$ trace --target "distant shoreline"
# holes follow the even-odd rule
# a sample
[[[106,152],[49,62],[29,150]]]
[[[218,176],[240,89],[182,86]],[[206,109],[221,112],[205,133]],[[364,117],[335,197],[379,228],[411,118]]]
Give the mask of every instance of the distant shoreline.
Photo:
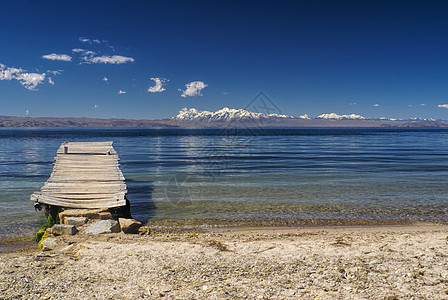
[[[0,116],[0,127],[8,128],[47,127],[55,128],[62,127],[134,127],[138,128],[143,127],[314,127],[319,128],[324,127],[347,128],[358,127],[381,128],[448,128],[448,121],[439,120],[435,121],[429,120],[388,120],[372,119],[356,120],[344,119],[340,120],[334,119],[293,119],[268,121],[264,120],[218,122],[194,121],[187,121],[171,119],[153,120],[117,119],[113,118],[109,119],[78,117],[28,117],[6,116]]]

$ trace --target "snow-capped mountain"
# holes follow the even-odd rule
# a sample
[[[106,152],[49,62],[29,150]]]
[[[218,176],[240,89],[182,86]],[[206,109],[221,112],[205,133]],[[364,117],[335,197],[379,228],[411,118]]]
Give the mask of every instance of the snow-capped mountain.
[[[376,119],[369,118],[355,114],[344,114],[340,115],[335,113],[325,113],[313,118],[306,114],[299,116],[290,116],[282,114],[266,114],[248,111],[244,109],[233,109],[226,107],[216,111],[201,111],[194,108],[184,108],[175,116],[170,119],[174,121],[189,121],[218,123],[231,122],[244,122],[265,121],[266,125],[271,124],[275,125],[282,124],[290,126],[294,125],[303,126],[305,120],[310,120],[314,125],[319,120],[338,120],[342,121],[349,120],[367,122],[383,121],[388,122],[399,122],[410,121],[414,122],[421,121],[435,121],[434,119],[414,118],[406,120],[402,119],[387,118],[383,117]],[[365,125],[371,123],[361,123]]]
[[[317,115],[317,119],[334,119],[341,120],[345,119],[360,120],[366,119],[366,118],[360,115],[353,114],[347,115],[339,115],[335,113],[331,113],[327,114],[322,114],[318,116]]]
[[[274,114],[267,114],[252,112],[242,109],[231,109],[226,107],[215,112],[207,111],[200,111],[194,108],[188,109],[184,108],[179,112],[177,116],[170,118],[175,120],[190,121],[218,122],[241,121],[264,120],[290,119],[294,118],[286,115]]]
[[[300,119],[304,119],[308,120],[313,119],[307,115],[309,114],[305,114],[298,117]]]

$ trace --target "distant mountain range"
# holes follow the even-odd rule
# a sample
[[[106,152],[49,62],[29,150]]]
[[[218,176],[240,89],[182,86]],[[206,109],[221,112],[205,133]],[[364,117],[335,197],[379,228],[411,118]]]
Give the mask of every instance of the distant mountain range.
[[[293,118],[287,115],[273,114],[265,114],[256,112],[252,112],[242,109],[230,109],[226,107],[222,109],[215,112],[205,111],[200,111],[194,108],[189,109],[185,108],[182,109],[177,116],[171,118],[172,120],[189,121],[212,122],[222,122],[243,121],[266,120],[283,120]]]
[[[176,126],[174,121],[168,120],[163,121],[155,120],[143,120],[121,119],[109,119],[87,118],[83,117],[77,118],[68,118],[46,117],[26,117],[4,116],[0,116],[0,127],[146,127],[169,126]]]
[[[183,108],[176,116],[171,118],[171,120],[186,122],[225,123],[238,123],[245,124],[256,123],[257,125],[274,126],[345,126],[354,127],[352,126],[380,127],[390,126],[411,127],[444,127],[448,126],[448,122],[440,120],[415,118],[411,119],[397,119],[387,118],[371,119],[355,114],[349,114],[339,115],[335,113],[328,113],[322,114],[313,119],[306,114],[299,116],[290,116],[282,114],[265,114],[257,112],[252,112],[242,109],[231,109],[226,107],[213,112],[209,111],[200,111],[194,108],[189,109]]]
[[[200,111],[194,108],[189,109],[185,108],[180,111],[177,115],[169,119],[159,120],[146,120],[118,119],[114,118],[110,119],[86,118],[82,117],[78,118],[30,117],[0,116],[0,127],[161,127],[165,126],[174,127],[219,127],[231,125],[240,126],[273,127],[349,127],[448,127],[448,121],[429,119],[421,119],[417,118],[404,120],[402,119],[390,119],[386,118],[374,119],[367,118],[356,114],[340,115],[333,113],[322,114],[313,119],[307,115],[293,116],[272,113],[270,114],[265,114],[258,112],[253,112],[242,109],[231,109],[226,107],[215,112],[207,111]]]

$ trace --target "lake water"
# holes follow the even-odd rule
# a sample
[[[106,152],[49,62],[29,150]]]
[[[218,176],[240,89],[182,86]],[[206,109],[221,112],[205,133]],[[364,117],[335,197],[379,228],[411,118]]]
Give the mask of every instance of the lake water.
[[[170,128],[68,128],[61,129],[47,128],[15,129],[1,128],[0,136],[0,236],[33,233],[43,222],[43,212],[36,213],[28,196],[40,188],[50,175],[56,150],[63,141],[113,141],[120,158],[121,169],[128,185],[128,194],[134,219],[156,221],[194,220],[206,224],[214,222],[289,220],[394,220],[447,221],[448,197],[448,129],[393,129],[389,128],[371,129],[360,128],[342,129],[240,128],[214,129]]]

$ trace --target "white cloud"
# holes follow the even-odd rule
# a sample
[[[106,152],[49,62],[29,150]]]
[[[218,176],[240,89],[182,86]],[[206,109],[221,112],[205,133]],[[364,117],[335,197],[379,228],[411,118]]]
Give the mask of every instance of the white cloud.
[[[412,105],[407,105],[410,107],[414,107],[414,105],[410,104]]]
[[[22,69],[12,68],[6,68],[6,66],[2,64],[0,64],[0,80],[7,80],[16,79],[16,76],[20,74],[20,73],[24,71]]]
[[[96,52],[84,49],[78,48],[74,48],[76,49],[72,49],[72,52],[77,53],[79,53],[79,55],[84,56],[92,56],[96,54]]]
[[[379,104],[375,104],[372,106],[377,107],[379,106]]]
[[[33,91],[36,90],[37,85],[41,84],[45,79],[45,73],[40,74],[36,73],[20,73],[15,79],[17,80],[26,88]]]
[[[8,80],[8,81],[13,79],[19,81],[21,85],[22,85],[27,89],[33,91],[37,90],[37,86],[42,83],[45,79],[46,74],[44,73],[41,74],[37,73],[28,73],[20,68],[8,68],[4,65],[0,63],[0,80]]]
[[[225,91],[221,93],[224,95],[228,95],[230,93],[226,91]]]
[[[54,83],[51,77],[48,78],[48,83],[52,85],[54,85]]]
[[[183,97],[185,98],[189,96],[201,96],[203,95],[199,92],[203,89],[208,86],[208,85],[201,81],[194,81],[185,85],[186,87],[185,91],[184,91],[180,89],[178,90],[183,92],[182,93],[181,97]]]
[[[79,55],[86,56],[92,56],[96,54],[96,52],[88,50],[87,50],[83,52]]]
[[[136,61],[132,58],[119,55],[113,55],[111,56],[101,56],[88,58],[84,59],[88,62],[95,63],[114,64],[122,64]]]
[[[107,82],[108,82],[109,79],[106,77],[105,76],[102,80],[102,81]]]
[[[120,90],[119,90],[117,94],[119,95],[121,94],[125,94],[128,92]]]
[[[420,104],[420,106],[426,106],[426,104]]]
[[[47,73],[50,74],[54,75],[58,75],[62,73],[62,70],[58,70],[54,71],[50,70],[47,70]]]
[[[30,112],[28,109],[25,111],[25,115],[28,116],[29,116]]]
[[[350,105],[357,105],[357,102],[352,102],[350,103],[348,104]]]
[[[72,60],[72,57],[68,55],[64,54],[59,54],[51,53],[53,54],[43,55],[42,58],[50,60],[64,61],[68,61],[67,62]]]
[[[104,40],[102,41],[98,39],[92,39],[84,37],[80,37],[79,40],[81,42],[90,44],[94,43],[97,44],[106,43],[108,42]]]
[[[167,80],[163,78],[149,78],[155,82],[155,85],[148,88],[147,91],[150,92],[162,92],[166,90],[167,89],[163,88],[163,85]]]
[[[437,106],[440,108],[447,108],[448,110],[448,104],[441,104]]]
[[[99,108],[99,105],[96,104],[92,107],[95,109]]]

